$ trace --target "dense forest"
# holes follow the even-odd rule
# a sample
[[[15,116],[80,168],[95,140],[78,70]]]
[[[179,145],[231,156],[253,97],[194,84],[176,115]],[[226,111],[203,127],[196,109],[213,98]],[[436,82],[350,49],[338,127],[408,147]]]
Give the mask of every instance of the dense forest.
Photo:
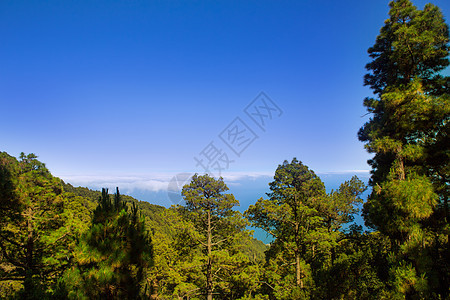
[[[296,158],[283,162],[276,168],[266,197],[258,199],[243,214],[234,209],[240,202],[230,192],[223,179],[197,174],[182,189],[183,204],[165,208],[121,194],[118,187],[112,194],[109,190],[96,191],[83,187],[75,187],[54,176],[34,154],[22,154],[17,158],[0,151],[0,298],[15,299],[449,299],[450,226],[449,221],[449,160],[450,78],[442,72],[449,64],[449,29],[438,7],[428,3],[421,11],[408,0],[391,1],[389,15],[374,44],[368,51],[370,57],[364,82],[374,93],[363,102],[371,119],[360,128],[358,137],[372,157],[368,162],[372,169],[368,187],[355,176],[330,192],[316,173]],[[268,246],[252,237],[251,227],[263,229],[273,240]],[[362,213],[366,227],[354,223],[354,216]],[[366,200],[361,196],[367,189],[370,193]]]

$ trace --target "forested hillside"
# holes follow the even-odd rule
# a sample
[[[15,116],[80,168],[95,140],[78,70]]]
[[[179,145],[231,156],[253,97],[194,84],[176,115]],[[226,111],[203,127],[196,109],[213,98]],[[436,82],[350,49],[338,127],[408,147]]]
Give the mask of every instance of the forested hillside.
[[[26,299],[45,298],[156,298],[162,299],[183,298],[197,299],[203,295],[210,298],[233,299],[277,297],[297,297],[304,292],[294,288],[297,282],[306,287],[313,277],[326,281],[329,274],[328,252],[339,258],[342,253],[341,244],[349,248],[345,236],[359,236],[363,239],[373,240],[370,234],[363,238],[360,229],[354,226],[347,234],[342,231],[342,225],[351,222],[357,210],[355,204],[363,201],[358,196],[366,188],[356,177],[342,185],[339,190],[326,194],[324,185],[316,175],[299,161],[285,162],[278,167],[269,200],[261,199],[245,213],[253,225],[261,227],[277,238],[268,251],[263,243],[252,238],[247,228],[251,223],[240,213],[232,209],[238,203],[223,181],[209,176],[194,176],[190,184],[184,187],[185,206],[174,206],[168,209],[121,194],[118,189],[114,195],[81,187],[75,187],[53,176],[42,162],[33,154],[26,155],[22,153],[19,160],[1,151],[0,164],[2,189],[1,242],[1,292],[4,297],[17,297]],[[305,257],[308,245],[313,247],[313,256]],[[313,260],[319,268],[311,273],[309,265]],[[302,190],[302,197],[294,197],[297,189]],[[297,281],[290,279],[289,272],[297,275]],[[291,231],[291,224],[296,226],[296,231]],[[290,210],[294,215],[287,217]]]
[[[368,51],[370,58],[364,83],[374,94],[362,101],[370,117],[358,132],[358,137],[370,155],[371,178],[367,186],[355,176],[341,184],[338,189],[328,192],[321,178],[309,167],[295,157],[276,166],[266,196],[255,200],[244,213],[238,211],[239,200],[233,195],[222,177],[216,178],[208,174],[194,174],[181,190],[182,204],[166,208],[120,194],[120,189],[95,191],[85,187],[75,187],[54,176],[35,154],[22,154],[17,158],[0,151],[0,298],[5,299],[262,299],[270,300],[301,299],[450,299],[450,253],[449,190],[450,77],[444,72],[449,65],[449,29],[439,8],[429,3],[419,10],[408,0],[390,1],[389,15],[374,44]],[[273,238],[268,246],[253,238],[250,228],[260,228]],[[355,216],[363,214],[366,230],[354,222]],[[371,193],[364,200],[361,195],[367,190]]]
[[[107,206],[113,207],[118,205],[117,214],[123,210],[132,219],[140,219],[142,223],[141,234],[148,235],[147,246],[147,260],[145,264],[145,277],[132,285],[141,286],[133,295],[141,294],[146,295],[197,294],[195,282],[187,285],[186,278],[188,271],[199,278],[201,271],[200,252],[190,253],[190,247],[195,248],[199,240],[192,240],[192,236],[198,235],[191,220],[183,217],[182,207],[173,207],[169,209],[116,193],[120,199],[112,201],[105,191],[101,192],[82,187],[74,187],[51,175],[48,169],[33,154],[21,156],[19,160],[2,151],[0,154],[2,221],[1,241],[2,253],[0,281],[2,297],[14,297],[34,299],[38,297],[51,298],[75,298],[105,296],[115,297],[122,294],[114,288],[96,290],[102,285],[113,285],[120,282],[119,278],[99,278],[94,282],[84,285],[74,285],[73,281],[82,281],[81,271],[87,272],[112,274],[122,267],[107,270],[100,267],[89,270],[88,266],[105,263],[118,264],[118,261],[108,261],[108,256],[121,256],[116,252],[124,252],[128,249],[139,248],[136,240],[130,241],[128,246],[108,239],[100,252],[95,254],[98,249],[90,249],[89,243],[79,241],[85,239],[93,239],[91,231],[95,228],[94,224],[108,222],[102,217],[96,216],[102,209],[108,211]],[[244,234],[236,241],[233,249],[238,255],[233,256],[234,261],[229,261],[230,266],[234,264],[234,276],[241,276],[241,270],[236,268],[242,264],[257,265],[263,261],[266,247],[263,243],[252,238],[243,228]],[[110,236],[116,236],[119,225],[112,222]],[[88,256],[99,256],[96,261]],[[202,281],[200,277],[196,284],[201,285]],[[94,240],[102,240],[98,235]],[[190,261],[196,256],[196,262]]]

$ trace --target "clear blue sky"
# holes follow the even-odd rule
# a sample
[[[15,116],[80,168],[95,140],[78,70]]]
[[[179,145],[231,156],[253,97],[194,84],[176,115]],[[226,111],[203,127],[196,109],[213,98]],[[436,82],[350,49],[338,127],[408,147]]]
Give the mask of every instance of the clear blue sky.
[[[356,137],[357,130],[368,118],[362,105],[363,98],[371,95],[370,89],[362,86],[365,64],[370,61],[366,51],[372,45],[388,13],[388,1],[79,1],[16,1],[2,0],[0,4],[0,149],[16,156],[22,151],[36,153],[55,175],[137,174],[198,171],[194,158],[213,140],[233,161],[227,170],[231,172],[273,172],[279,163],[294,156],[318,172],[335,172],[370,169],[365,162],[369,157]],[[221,142],[219,135],[238,116],[259,136],[238,157]],[[263,90],[284,113],[268,122],[265,133],[244,114],[244,108]],[[450,1],[432,1],[442,9],[446,18],[450,17]],[[427,1],[413,1],[420,9]]]

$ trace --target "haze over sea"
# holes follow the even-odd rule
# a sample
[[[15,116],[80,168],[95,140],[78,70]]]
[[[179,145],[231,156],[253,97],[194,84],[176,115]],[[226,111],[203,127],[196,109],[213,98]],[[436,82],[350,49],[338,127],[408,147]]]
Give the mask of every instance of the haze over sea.
[[[153,174],[151,175],[107,176],[61,176],[62,179],[75,186],[83,186],[97,190],[103,187],[108,188],[110,192],[114,191],[116,187],[119,187],[121,193],[129,195],[139,200],[166,207],[167,208],[174,204],[183,204],[181,197],[170,196],[167,189],[171,178],[169,174]],[[233,195],[239,200],[240,204],[236,209],[243,213],[250,205],[255,203],[261,197],[267,198],[266,193],[269,192],[269,184],[273,179],[273,174],[224,174],[224,180]],[[350,180],[354,174],[367,184],[369,179],[369,172],[365,171],[357,170],[355,171],[319,173],[317,174],[325,184],[327,191],[336,190],[343,181]],[[254,237],[266,243],[270,242],[271,238],[262,230],[255,228],[250,228],[254,231]],[[360,225],[364,223],[362,217],[359,215],[355,217],[355,222]],[[367,197],[368,191],[363,194],[363,199]]]

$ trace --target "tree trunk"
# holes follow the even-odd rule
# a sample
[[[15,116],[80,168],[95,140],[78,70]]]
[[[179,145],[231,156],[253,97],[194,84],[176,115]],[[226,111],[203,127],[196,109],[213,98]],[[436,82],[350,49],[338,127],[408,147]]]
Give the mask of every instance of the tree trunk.
[[[397,150],[398,170],[399,181],[400,180],[405,180],[406,177],[405,174],[404,164],[404,160],[400,153],[402,149],[400,145],[399,148]]]
[[[26,254],[26,263],[25,276],[24,283],[25,297],[26,298],[32,297],[34,268],[33,261],[34,240],[33,227],[31,219],[32,212],[30,207],[27,212],[28,217],[27,224],[27,230],[28,234],[25,248]]]
[[[336,258],[336,252],[334,247],[332,247],[331,250],[331,263],[333,266]]]
[[[207,268],[207,300],[211,300],[213,299],[212,294],[213,289],[212,278],[212,260],[211,255],[212,249],[212,244],[211,223],[211,214],[210,210],[208,210],[207,221],[207,251],[208,255]]]
[[[153,300],[157,300],[158,298],[158,281],[157,279],[153,279],[151,283],[151,292],[150,299]]]
[[[300,227],[298,222],[296,222],[295,225],[295,239],[296,247],[297,247],[295,251],[296,263],[296,285],[301,287],[299,288],[303,288],[303,282],[301,278],[300,259],[300,246],[302,247],[302,251],[303,255],[306,250],[304,247],[306,245],[301,245],[299,238],[299,227]],[[297,218],[297,212],[298,211],[294,210],[295,217]],[[297,199],[297,195],[295,195],[295,199]]]
[[[300,257],[300,254],[297,250],[295,254],[296,256],[296,272],[297,286],[300,286],[300,288],[303,288],[303,281],[301,277]]]

